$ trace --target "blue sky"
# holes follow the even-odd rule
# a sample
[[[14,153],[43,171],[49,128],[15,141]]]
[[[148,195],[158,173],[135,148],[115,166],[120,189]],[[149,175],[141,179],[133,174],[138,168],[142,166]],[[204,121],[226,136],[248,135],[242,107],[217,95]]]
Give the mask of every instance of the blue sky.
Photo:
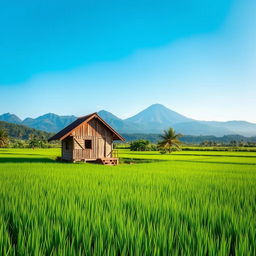
[[[256,122],[255,110],[256,106],[256,2],[252,0],[174,0],[164,1],[138,0],[80,1],[18,0],[1,3],[0,14],[0,113],[9,112],[14,113],[23,118],[28,116],[33,117],[50,112],[65,115],[69,114],[82,115],[102,109],[106,109],[121,117],[127,117],[154,103],[161,103],[174,110],[193,118],[204,120],[245,120]]]

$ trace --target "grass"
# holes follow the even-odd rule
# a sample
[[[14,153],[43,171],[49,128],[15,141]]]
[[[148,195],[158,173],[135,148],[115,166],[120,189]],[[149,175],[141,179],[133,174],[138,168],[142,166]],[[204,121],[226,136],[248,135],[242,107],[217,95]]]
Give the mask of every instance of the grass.
[[[129,165],[125,164],[114,167],[88,164],[66,164],[53,161],[59,153],[58,149],[31,150],[27,149],[1,149],[0,157],[0,255],[172,255],[256,255],[256,223],[256,153],[234,152],[216,152],[195,152],[179,152],[172,155],[161,155],[155,152],[131,152],[124,149],[120,151],[120,156],[127,158],[165,160],[158,162]]]
[[[197,151],[225,151],[246,152],[256,152],[256,147],[236,146],[206,146],[208,147],[202,146],[187,146],[185,145],[182,147],[184,151],[190,151],[188,150]]]
[[[139,152],[135,151],[131,152],[130,150],[126,149],[119,149],[119,155],[121,158],[144,159],[153,159],[164,160],[175,161],[195,163],[202,163],[206,162],[211,163],[227,164],[250,165],[256,165],[256,152],[227,152],[205,151],[183,151],[175,152],[171,154],[159,154],[159,152],[153,151]]]

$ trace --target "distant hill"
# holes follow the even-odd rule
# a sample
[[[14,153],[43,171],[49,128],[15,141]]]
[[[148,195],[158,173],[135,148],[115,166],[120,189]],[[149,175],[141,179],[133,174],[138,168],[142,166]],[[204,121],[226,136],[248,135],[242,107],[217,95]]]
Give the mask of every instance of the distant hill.
[[[126,119],[122,119],[105,110],[102,110],[98,112],[101,117],[120,133],[131,134],[158,134],[163,132],[163,130],[173,127],[176,131],[185,135],[200,136],[220,136],[236,134],[249,137],[252,136],[256,136],[256,124],[244,121],[230,121],[226,122],[208,121],[201,121],[186,117],[160,104],[154,104],[135,115]],[[72,116],[61,116],[51,113],[35,118],[27,118],[23,121],[14,114],[7,113],[0,116],[0,121],[4,121],[24,125],[47,132],[56,132],[62,129],[73,121],[78,117]]]
[[[46,138],[49,138],[53,134],[38,130],[22,125],[0,121],[0,129],[5,129],[7,132],[10,138],[21,139],[25,140],[29,139],[30,135],[42,136]]]
[[[201,123],[204,123],[209,125],[212,127],[228,131],[228,130],[231,131],[231,134],[235,134],[233,133],[240,134],[246,136],[255,136],[256,134],[256,124],[244,121],[229,121],[225,122],[207,121],[201,121]],[[226,133],[224,134],[229,134],[227,133]]]
[[[30,135],[42,136],[47,139],[53,135],[53,133],[49,133],[32,128],[22,125],[0,121],[0,129],[6,129],[10,138],[21,139],[25,140],[29,139]],[[237,141],[252,142],[256,142],[256,137],[246,137],[239,135],[227,135],[222,137],[210,136],[196,136],[186,135],[180,139],[185,143],[189,143],[198,144],[204,141],[219,142],[228,143],[235,140]],[[148,134],[136,133],[132,134],[128,133],[122,133],[122,135],[126,140],[128,142],[140,139],[145,139],[155,143],[160,140],[160,134]],[[105,119],[111,113],[107,112],[101,112],[102,119],[104,115]],[[111,125],[115,125],[113,122]]]
[[[8,113],[4,113],[6,114],[0,115],[0,121],[3,121],[11,123],[21,124],[22,122],[22,120],[20,118],[13,114]]]
[[[127,132],[132,133],[141,132],[144,130],[140,127],[139,127],[135,124],[126,120],[123,120],[121,119],[109,112],[104,110],[102,110],[98,112],[99,116],[114,128],[120,133]]]
[[[122,130],[126,128],[125,122],[121,119],[109,112],[104,110],[102,110],[98,112],[99,116],[107,122],[107,123],[113,127],[118,127],[119,130]]]
[[[74,116],[59,116],[55,114],[51,113],[49,113],[42,116],[40,116],[34,119],[32,118],[27,118],[21,123],[24,125],[37,129],[48,132],[57,132],[65,127],[75,120],[76,120],[76,117]]]
[[[222,136],[227,135],[236,134],[236,131],[232,131],[229,129],[225,127],[223,127],[217,126],[219,127],[214,126],[209,123],[206,123],[198,121],[189,121],[191,122],[178,123],[174,124],[173,127],[175,130],[183,134],[188,135],[200,136],[200,135],[204,136],[207,135]]]
[[[22,121],[20,118],[13,114],[7,113],[6,114],[0,115],[0,121],[3,121],[27,126],[36,129],[41,130],[47,132],[57,132],[75,120],[76,120],[77,117],[73,116],[61,116],[51,113],[46,114],[38,117],[36,118],[27,118]]]

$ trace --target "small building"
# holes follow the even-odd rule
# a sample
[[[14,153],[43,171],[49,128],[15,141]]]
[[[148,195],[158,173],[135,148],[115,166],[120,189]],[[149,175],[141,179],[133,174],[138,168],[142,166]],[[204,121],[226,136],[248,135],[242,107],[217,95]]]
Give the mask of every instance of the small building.
[[[96,113],[92,113],[92,114],[85,116],[79,118],[59,132],[55,135],[51,137],[48,141],[57,140],[61,140],[61,146],[62,152],[61,159],[65,161],[76,162],[80,161],[89,162],[89,161],[112,165],[118,165],[118,159],[117,155],[114,155],[113,146],[113,140],[122,140],[122,141],[126,140],[109,125]]]

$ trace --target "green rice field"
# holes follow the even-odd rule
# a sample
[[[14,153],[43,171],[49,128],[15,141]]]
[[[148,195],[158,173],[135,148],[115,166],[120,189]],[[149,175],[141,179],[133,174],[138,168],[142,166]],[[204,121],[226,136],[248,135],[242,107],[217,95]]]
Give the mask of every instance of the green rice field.
[[[119,149],[119,158],[129,159],[131,164],[121,164],[117,166],[107,166],[88,164],[57,163],[54,159],[60,154],[59,149],[0,149],[0,255],[195,255],[256,255],[256,152],[181,151],[168,155],[162,155],[157,152],[131,152],[127,149]],[[150,163],[137,163],[146,160]]]

